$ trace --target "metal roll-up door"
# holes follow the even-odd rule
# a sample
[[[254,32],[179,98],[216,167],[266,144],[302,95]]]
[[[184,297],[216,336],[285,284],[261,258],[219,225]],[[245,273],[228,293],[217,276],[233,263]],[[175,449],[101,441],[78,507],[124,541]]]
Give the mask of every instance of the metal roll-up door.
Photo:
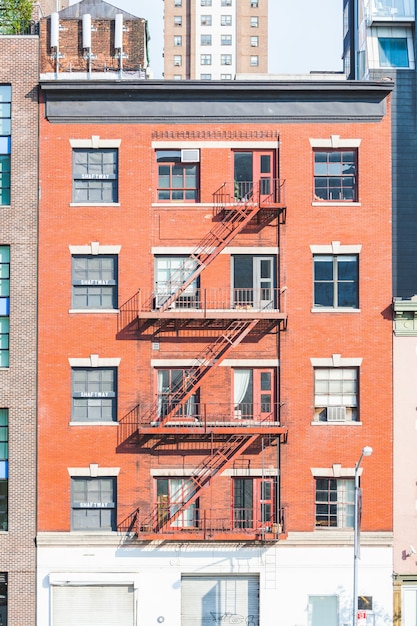
[[[202,576],[183,575],[181,581],[181,626],[207,626],[215,623],[244,624],[251,626],[259,626],[259,575],[236,576],[238,575]]]
[[[53,626],[134,626],[134,586],[126,585],[67,585],[65,586],[52,586],[52,604]]]

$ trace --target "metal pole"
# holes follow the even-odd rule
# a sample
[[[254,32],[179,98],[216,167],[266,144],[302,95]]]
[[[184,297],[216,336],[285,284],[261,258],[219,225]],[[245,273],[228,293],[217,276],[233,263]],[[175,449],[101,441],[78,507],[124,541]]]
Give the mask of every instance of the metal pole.
[[[361,455],[355,466],[354,483],[354,556],[353,579],[353,594],[352,605],[353,603],[352,625],[357,626],[358,620],[358,561],[360,557],[359,522],[359,470],[361,462],[364,456],[370,456],[372,453],[372,447],[367,446],[362,449]]]

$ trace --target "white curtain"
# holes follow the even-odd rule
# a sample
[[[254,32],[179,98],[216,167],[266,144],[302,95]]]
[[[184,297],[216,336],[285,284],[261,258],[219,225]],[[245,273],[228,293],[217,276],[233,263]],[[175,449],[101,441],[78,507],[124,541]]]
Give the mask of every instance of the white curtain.
[[[234,404],[237,405],[241,403],[245,397],[249,384],[252,371],[250,370],[234,370]]]

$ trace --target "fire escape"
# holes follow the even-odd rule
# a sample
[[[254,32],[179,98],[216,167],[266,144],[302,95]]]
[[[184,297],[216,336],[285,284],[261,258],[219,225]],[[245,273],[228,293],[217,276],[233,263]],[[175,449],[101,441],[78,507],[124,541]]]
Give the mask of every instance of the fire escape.
[[[250,224],[266,216],[281,224],[285,222],[284,180],[271,181],[266,194],[262,180],[236,191],[236,184],[225,183],[213,195],[214,225],[172,276],[169,290],[147,293],[139,291],[121,307],[119,318],[119,334],[129,328],[130,336],[143,333],[151,325],[181,323],[185,329],[190,323],[207,324],[216,329],[217,336],[199,352],[180,383],[162,403],[160,398],[151,405],[137,405],[120,421],[119,446],[133,450],[139,447],[153,451],[160,446],[183,446],[205,456],[186,481],[176,502],[164,505],[160,502],[150,511],[134,510],[119,526],[120,531],[143,540],[276,540],[284,530],[283,511],[258,521],[257,525],[247,521],[245,511],[227,512],[209,508],[199,510],[198,502],[205,489],[244,452],[265,445],[275,445],[286,441],[287,429],[281,424],[279,402],[253,410],[254,415],[236,418],[227,406],[193,404],[193,412],[189,412],[189,402],[206,380],[233,349],[258,328],[286,327],[286,316],[281,289],[267,287],[262,294],[233,293],[227,297],[207,291],[193,290],[193,297],[189,298],[189,288],[216,257]]]

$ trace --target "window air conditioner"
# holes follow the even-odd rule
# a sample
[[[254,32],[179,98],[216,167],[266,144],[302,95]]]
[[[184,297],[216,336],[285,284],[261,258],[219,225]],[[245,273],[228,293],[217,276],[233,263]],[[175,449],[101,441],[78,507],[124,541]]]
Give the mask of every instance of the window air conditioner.
[[[175,61],[174,64],[176,66],[180,66],[181,64],[181,62],[179,61]]]
[[[186,163],[198,163],[200,160],[200,153],[199,149],[182,149],[181,152],[181,162]]]
[[[330,422],[339,422],[346,421],[346,407],[344,406],[336,406],[332,407],[327,407],[327,421]]]

